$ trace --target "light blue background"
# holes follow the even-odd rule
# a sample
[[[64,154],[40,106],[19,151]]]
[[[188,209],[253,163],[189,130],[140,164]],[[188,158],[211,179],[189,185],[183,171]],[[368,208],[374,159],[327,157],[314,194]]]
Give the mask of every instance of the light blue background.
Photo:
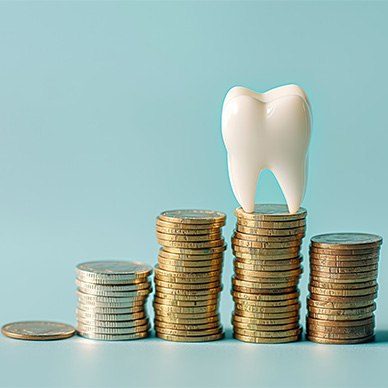
[[[221,102],[228,89],[237,84],[261,91],[290,82],[304,87],[312,104],[314,122],[310,152],[309,179],[304,205],[309,210],[308,233],[303,249],[306,256],[309,236],[319,233],[337,231],[364,231],[388,236],[387,176],[388,2],[44,2],[0,2],[0,294],[1,322],[28,319],[48,319],[75,323],[74,265],[87,259],[123,257],[155,264],[158,248],[154,234],[154,218],[163,210],[174,208],[206,208],[224,211],[229,217],[225,233],[229,240],[234,222],[233,211],[237,205],[230,187],[220,127]],[[355,347],[322,346],[306,342],[279,346],[254,346],[229,339],[218,343],[194,345],[175,344],[153,339],[129,343],[96,343],[78,338],[55,343],[29,343],[0,338],[0,385],[5,386],[164,386],[205,385],[384,386],[388,335],[388,265],[384,247],[380,268],[380,288],[377,317],[379,343]],[[258,185],[257,202],[284,202],[283,197],[272,174],[266,173]],[[232,259],[230,251],[226,252],[222,314],[227,328],[233,304],[229,294]],[[307,263],[301,286],[304,301],[308,274]]]

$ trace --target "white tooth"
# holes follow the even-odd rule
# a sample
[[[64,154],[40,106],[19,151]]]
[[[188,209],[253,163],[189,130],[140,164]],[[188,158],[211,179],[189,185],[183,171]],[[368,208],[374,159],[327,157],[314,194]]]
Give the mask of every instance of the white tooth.
[[[258,178],[262,170],[267,169],[271,170],[277,179],[285,197],[290,213],[295,213],[299,208],[304,196],[307,172],[307,152],[309,143],[311,122],[309,102],[303,90],[298,85],[286,85],[261,94],[242,87],[234,87],[227,94],[224,101],[222,115],[222,131],[224,140],[228,153],[229,175],[233,191],[238,201],[246,212],[253,212],[254,208],[256,187]]]

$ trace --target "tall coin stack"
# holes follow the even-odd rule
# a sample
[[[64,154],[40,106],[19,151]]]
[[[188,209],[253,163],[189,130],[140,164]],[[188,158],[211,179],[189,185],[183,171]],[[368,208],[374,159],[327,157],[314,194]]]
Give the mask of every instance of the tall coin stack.
[[[221,279],[223,263],[223,253],[226,248],[221,229],[225,222],[226,218],[225,214],[215,211],[195,210],[176,210],[161,213],[156,222],[156,230],[157,240],[162,247],[159,252],[158,263],[155,269],[155,296],[154,301],[155,319],[154,326],[157,337],[167,340],[185,342],[200,342],[217,340],[223,338],[223,332],[218,311],[219,305],[219,295],[222,289]]]
[[[316,236],[311,239],[310,252],[310,279],[309,288],[310,294],[307,300],[307,338],[315,342],[333,344],[354,344],[372,341],[374,337],[374,329],[375,325],[374,312],[376,308],[378,263],[382,238],[376,235],[356,233],[336,233]]]
[[[76,278],[78,303],[77,310],[77,328],[79,335],[92,339],[101,340],[129,340],[145,338],[149,335],[150,327],[145,304],[148,296],[151,291],[151,284],[148,278],[152,272],[151,266],[139,262],[121,261],[96,261],[79,264],[76,269]]]
[[[299,314],[300,309],[298,283],[302,273],[300,249],[305,232],[307,210],[301,208],[294,214],[290,214],[286,205],[279,205],[263,204],[255,206],[253,213],[247,213],[241,208],[236,209],[237,224],[232,239],[232,247],[235,258],[234,263],[234,276],[232,280],[232,293],[235,304],[235,308],[232,318],[233,329],[235,338],[242,341],[256,343],[281,343],[297,341],[300,337]]]

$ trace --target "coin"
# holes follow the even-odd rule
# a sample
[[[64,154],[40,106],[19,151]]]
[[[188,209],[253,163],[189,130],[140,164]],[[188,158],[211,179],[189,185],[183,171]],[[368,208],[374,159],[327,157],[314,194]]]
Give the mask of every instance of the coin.
[[[299,269],[301,265],[301,260],[297,260],[291,261],[291,264],[279,265],[268,265],[256,264],[247,263],[239,259],[235,259],[233,264],[236,270],[238,268],[242,270],[255,271],[270,271],[268,272],[277,271],[289,271],[297,269]]]
[[[219,299],[218,297],[204,300],[196,301],[186,301],[178,300],[175,298],[168,299],[166,298],[160,298],[156,296],[154,298],[154,302],[160,304],[172,306],[188,307],[205,306],[217,304]]]
[[[357,320],[341,321],[333,321],[317,319],[308,316],[307,319],[309,325],[311,324],[316,325],[321,327],[326,326],[330,328],[349,327],[366,326],[371,324],[375,325],[375,319],[373,313],[371,316],[366,318]]]
[[[161,321],[155,320],[154,323],[155,329],[160,328],[164,328],[178,330],[190,331],[199,330],[205,330],[217,328],[219,327],[219,322],[217,321],[204,324],[180,324],[168,323]]]
[[[378,264],[378,258],[374,259],[363,260],[349,261],[351,260],[341,261],[337,260],[337,261],[322,259],[316,259],[311,256],[310,257],[310,264],[315,266],[326,267],[346,268],[371,266],[377,266]]]
[[[281,313],[294,311],[298,311],[301,307],[299,303],[296,303],[292,305],[282,306],[276,306],[272,307],[266,306],[261,306],[237,303],[235,303],[235,310],[237,311],[241,311],[255,313]]]
[[[80,303],[78,303],[78,309],[84,311],[93,313],[110,314],[118,314],[133,313],[140,312],[144,310],[144,306],[142,305],[137,306],[120,308],[104,307],[99,307],[91,305]]]
[[[202,256],[200,255],[207,256],[212,255],[216,253],[221,253],[225,251],[226,249],[226,245],[217,246],[213,247],[203,248],[200,249],[199,247],[185,248],[173,247],[164,245],[163,249],[165,252],[178,254],[179,255],[191,255]]]
[[[82,325],[95,327],[108,328],[127,328],[141,326],[149,324],[149,322],[148,318],[139,319],[128,321],[113,321],[99,320],[92,318],[88,319],[82,318],[79,317],[78,321],[78,325]]]
[[[350,326],[346,327],[324,326],[320,326],[312,324],[307,322],[307,331],[311,334],[316,333],[314,334],[319,335],[318,333],[334,337],[338,336],[339,337],[345,338],[346,335],[349,338],[356,338],[368,336],[373,334],[374,324],[363,326]]]
[[[288,229],[305,227],[306,223],[305,219],[300,219],[300,220],[280,222],[272,221],[263,221],[251,220],[240,218],[238,220],[238,224],[245,227],[265,229]]]
[[[201,319],[210,318],[216,316],[218,316],[217,311],[217,309],[211,311],[201,312],[202,313],[192,312],[188,313],[172,312],[167,310],[163,310],[158,307],[154,306],[155,313],[157,317],[157,319],[161,319],[161,317],[164,317],[169,318],[177,322],[179,322],[175,320],[182,319]]]
[[[233,285],[233,291],[236,291],[241,293],[256,294],[274,294],[278,295],[288,293],[295,292],[297,288],[296,286],[291,287],[279,288],[273,288],[269,282],[265,284],[270,286],[267,286],[272,288],[257,288],[245,287]]]
[[[266,338],[281,338],[293,336],[299,336],[301,333],[301,328],[292,329],[279,331],[261,331],[245,329],[239,327],[235,327],[234,329],[234,333],[237,334],[245,336],[253,337]]]
[[[313,274],[310,274],[310,278],[319,281],[324,281],[336,283],[358,283],[376,280],[377,276],[377,271],[373,271],[360,273],[356,274],[329,274],[322,272],[314,271]]]
[[[161,315],[157,315],[155,319],[159,323],[161,322],[169,324],[179,324],[194,325],[207,324],[211,323],[216,322],[219,324],[219,315],[208,316],[203,318],[198,317],[192,318],[178,317],[172,317]]]
[[[316,336],[306,335],[306,339],[311,341],[320,343],[325,344],[354,344],[370,342],[374,340],[374,335],[362,338],[356,339],[345,339],[341,340],[335,339],[329,339]]]
[[[261,325],[275,326],[282,325],[286,325],[296,323],[300,322],[299,321],[299,315],[297,315],[287,318],[258,318],[242,316],[237,315],[233,314],[231,319],[235,322],[248,324]]]
[[[222,264],[213,266],[201,267],[200,266],[196,267],[181,266],[173,265],[166,265],[162,260],[158,260],[158,268],[165,271],[172,272],[177,272],[198,273],[207,273],[216,271],[220,273],[221,273],[222,269]]]
[[[309,313],[320,314],[324,314],[338,316],[356,316],[363,315],[369,313],[370,313],[376,310],[376,304],[374,303],[365,307],[354,308],[340,309],[335,309],[327,308],[315,307],[311,305],[309,307]]]
[[[288,259],[298,257],[299,255],[299,247],[281,248],[272,249],[266,248],[252,248],[240,246],[233,244],[233,252],[237,257],[241,253],[247,253],[251,255],[251,260],[253,255],[259,258],[265,258],[265,260],[270,260],[270,258],[274,258],[274,260],[279,260],[280,258],[284,258]]]
[[[313,246],[310,246],[309,253],[315,255],[325,255],[341,257],[345,261],[344,257],[348,256],[349,260],[353,260],[357,259],[353,256],[362,256],[360,257],[367,256],[378,255],[380,251],[380,247],[361,249],[362,248],[356,249],[335,249],[321,248]]]
[[[234,277],[233,276],[232,281],[233,286],[249,288],[254,289],[269,289],[282,288],[286,288],[294,286],[294,282],[273,283],[256,282],[240,280]]]
[[[342,321],[349,320],[347,321],[365,319],[371,317],[371,313],[362,314],[356,315],[338,315],[322,314],[314,313],[311,311],[309,311],[309,317],[323,320]]]
[[[309,285],[313,287],[325,288],[332,289],[348,289],[346,290],[355,289],[359,289],[366,288],[374,286],[377,286],[377,281],[375,280],[357,283],[330,283],[329,281],[315,280],[315,278],[311,278],[310,281]]]
[[[129,321],[146,318],[146,315],[144,311],[140,312],[123,314],[110,314],[94,313],[81,310],[77,309],[77,316],[79,320],[90,320],[113,321]]]
[[[82,292],[89,293],[94,293],[94,291],[109,292],[137,291],[140,290],[149,289],[151,285],[150,281],[137,284],[133,284],[111,285],[103,285],[92,283],[88,283],[81,280],[77,278],[76,280],[76,284]]]
[[[137,305],[142,305],[145,303],[147,296],[142,296],[129,298],[121,297],[107,297],[91,295],[83,293],[79,291],[77,292],[78,302],[85,304],[89,304],[93,306],[106,307],[118,307],[116,308],[131,307]]]
[[[221,271],[201,272],[177,272],[179,271],[173,272],[167,271],[160,269],[157,264],[155,267],[155,275],[159,278],[169,278],[174,280],[177,279],[184,279],[189,282],[195,280],[197,280],[205,282],[209,279],[216,278],[220,278]],[[211,281],[215,281],[215,279]]]
[[[259,306],[266,307],[273,307],[273,308],[293,305],[298,303],[298,297],[292,299],[280,300],[273,301],[263,300],[265,301],[257,300],[242,299],[234,297],[233,298],[235,302],[235,303],[240,305],[247,306],[251,306],[255,307]]]
[[[165,313],[171,313],[194,314],[199,314],[203,313],[214,312],[218,310],[218,303],[213,304],[204,306],[192,306],[194,307],[179,306],[165,305],[161,303],[154,302],[153,304],[155,311]]]
[[[310,264],[310,270],[315,272],[315,271],[328,273],[331,274],[348,274],[346,273],[352,274],[356,273],[357,274],[369,271],[377,271],[377,265],[373,265],[357,267],[326,267],[318,265],[318,266],[311,263]]]
[[[193,249],[208,249],[212,248],[214,249],[219,248],[224,249],[225,240],[223,238],[217,240],[198,242],[187,242],[177,241],[163,240],[159,238],[157,240],[160,245],[163,245],[164,248],[171,251],[171,247],[173,249],[179,248],[178,249],[192,250]]]
[[[168,222],[161,220],[158,216],[156,219],[156,226],[157,228],[180,229],[181,232],[195,230],[200,232],[201,233],[209,233],[210,230],[219,229],[224,225],[224,223],[214,222],[215,223],[203,224],[188,224],[182,223]]]
[[[210,268],[214,267],[216,269],[221,269],[223,264],[223,258],[212,259],[206,260],[198,260],[193,261],[189,260],[171,259],[167,259],[159,255],[158,260],[159,267],[162,265],[173,267],[185,268],[186,267],[191,268],[196,271],[196,268],[201,268],[206,267]]]
[[[294,278],[300,279],[298,278],[303,272],[303,268],[299,268],[294,270],[284,271],[265,271],[251,270],[245,269],[235,268],[235,274],[236,274],[259,279],[255,281],[260,281],[266,278],[272,278],[287,279],[294,280]]]
[[[359,248],[364,249],[367,247],[374,247],[382,245],[382,237],[377,235],[361,233],[331,233],[329,234],[324,234],[315,236],[311,238],[311,243],[316,247],[327,249],[354,249]]]
[[[331,302],[319,301],[307,298],[307,302],[308,306],[316,307],[318,308],[341,309],[352,308],[365,307],[371,304],[374,299],[374,298],[361,301],[353,301],[353,299],[352,299],[348,302]]]
[[[194,298],[206,298],[210,295],[218,295],[222,290],[222,286],[205,289],[197,290],[192,289],[188,290],[184,289],[176,289],[159,285],[156,289],[156,293],[160,295],[160,294],[180,296],[193,298],[193,300],[195,300]]]
[[[296,236],[303,237],[305,232],[305,227],[299,227],[287,229],[276,229],[268,228],[270,229],[253,227],[244,226],[238,223],[236,225],[236,231],[241,233],[250,234],[248,235],[269,236],[281,237],[284,236]]]
[[[85,332],[79,332],[78,334],[83,337],[90,339],[99,340],[112,341],[133,340],[145,338],[149,336],[149,331],[144,331],[146,332],[142,332],[131,334],[100,334]]]
[[[208,342],[222,339],[224,337],[224,333],[220,333],[206,336],[184,336],[170,335],[158,332],[156,332],[157,337],[167,340],[177,342]]]
[[[234,298],[236,298],[253,301],[266,301],[270,302],[279,301],[292,300],[296,298],[299,298],[299,291],[292,292],[288,293],[278,294],[273,295],[269,294],[268,295],[264,294],[248,294],[234,290],[231,293]]]
[[[280,343],[295,342],[299,340],[300,339],[300,335],[281,338],[271,338],[259,337],[247,336],[236,333],[234,333],[233,336],[234,338],[239,340],[241,341],[253,343]]]
[[[156,235],[157,239],[163,241],[168,240],[166,241],[188,242],[202,242],[214,240],[220,240],[222,236],[221,237],[221,232],[213,233],[214,234],[194,235],[182,235],[161,233],[157,232]]]
[[[290,324],[280,325],[261,325],[245,323],[238,322],[232,319],[232,323],[235,328],[248,330],[259,331],[281,331],[295,329],[299,328],[299,322],[295,322]]]
[[[358,289],[330,289],[317,287],[309,286],[309,291],[315,294],[325,295],[330,296],[346,297],[355,296],[359,296],[372,294],[376,292],[378,287],[374,286],[366,288]]]
[[[261,277],[261,278],[257,277],[253,277],[248,274],[248,275],[245,274],[236,270],[235,275],[236,279],[252,283],[258,283],[262,284],[262,287],[266,288],[265,284],[266,285],[269,284],[273,284],[277,283],[287,287],[290,286],[297,286],[299,281],[299,276],[286,278],[282,278],[278,277],[270,278]]]
[[[109,328],[94,326],[89,326],[82,324],[78,324],[77,331],[84,334],[112,334],[116,335],[131,334],[139,333],[148,331],[150,329],[150,325],[148,324],[141,326],[136,326],[125,328]]]
[[[180,224],[212,224],[216,223],[224,225],[226,219],[226,215],[222,212],[207,210],[191,210],[175,210],[165,211],[160,214],[159,219],[163,221],[168,222]]]
[[[306,217],[307,213],[306,209],[301,207],[297,212],[293,214],[289,213],[287,205],[277,204],[255,204],[254,209],[252,213],[248,213],[244,211],[241,207],[236,209],[234,213],[235,217],[254,220],[271,221],[291,221],[297,219],[302,219]]]
[[[179,283],[168,281],[168,282],[160,280],[156,278],[155,279],[155,285],[158,287],[169,288],[171,289],[188,290],[192,291],[197,290],[204,290],[221,287],[221,283],[219,280],[214,282],[206,283],[195,284]]]
[[[222,326],[217,326],[219,327],[209,329],[199,330],[187,330],[173,329],[161,327],[157,327],[157,333],[159,334],[163,334],[172,336],[185,337],[195,337],[202,336],[200,337],[219,334],[223,332]]]
[[[285,319],[294,317],[299,316],[299,310],[290,311],[281,313],[270,313],[250,312],[248,311],[235,309],[234,312],[234,316],[238,316],[251,318],[264,319],[264,320],[269,319]]]
[[[325,333],[320,331],[310,330],[307,335],[309,336],[322,338],[332,340],[348,340],[362,339],[366,337],[372,336],[374,332],[374,331],[373,327],[372,329],[361,331],[357,334],[339,334]]]
[[[98,282],[103,282],[106,284],[115,284],[114,281],[131,281],[139,278],[143,280],[152,273],[152,267],[144,263],[127,261],[92,261],[80,264],[76,268],[77,278],[83,281],[100,283]]]
[[[196,262],[201,261],[208,261],[216,259],[221,260],[223,260],[223,251],[226,249],[223,249],[219,252],[208,254],[203,254],[199,253],[198,255],[196,251],[195,252],[191,254],[183,254],[178,251],[178,253],[176,253],[170,252],[163,248],[159,250],[159,257],[162,257],[166,259],[170,259],[184,261]],[[204,250],[199,250],[200,253]]]
[[[310,300],[313,299],[316,301],[330,303],[345,303],[349,302],[349,297],[334,297],[316,294],[311,294],[310,296]],[[355,303],[360,302],[372,300],[376,298],[378,293],[374,293],[372,294],[361,296],[355,296],[351,297],[351,301]]]
[[[190,229],[178,227],[174,224],[173,227],[158,226],[158,223],[156,226],[156,232],[159,233],[167,234],[172,235],[183,235],[196,236],[207,235],[211,234],[220,233],[220,226],[213,227],[211,226],[205,228],[207,229],[200,229],[196,228]]]
[[[300,245],[303,236],[291,236],[260,236],[262,235],[244,233],[234,230],[232,237],[242,240],[254,241],[254,242],[277,243],[292,242],[296,242]]]
[[[71,326],[63,323],[44,321],[24,321],[20,322],[15,322],[4,325],[1,330],[4,335],[11,338],[25,340],[58,340],[72,337],[75,333],[75,329]]]
[[[246,247],[256,249],[278,249],[295,248],[299,248],[301,244],[301,240],[288,241],[282,242],[274,242],[256,241],[246,240],[234,237],[232,237],[232,244],[235,246]]]

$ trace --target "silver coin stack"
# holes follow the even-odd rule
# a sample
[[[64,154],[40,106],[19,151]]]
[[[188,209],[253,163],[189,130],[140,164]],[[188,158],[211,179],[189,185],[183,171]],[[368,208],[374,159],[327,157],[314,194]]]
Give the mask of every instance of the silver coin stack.
[[[77,326],[78,334],[89,339],[114,341],[115,340],[131,340],[145,338],[150,334],[150,326],[146,308],[146,300],[152,290],[149,278],[152,272],[152,267],[143,263],[126,261],[94,261],[80,264],[76,267],[76,279],[78,303],[77,308]]]

